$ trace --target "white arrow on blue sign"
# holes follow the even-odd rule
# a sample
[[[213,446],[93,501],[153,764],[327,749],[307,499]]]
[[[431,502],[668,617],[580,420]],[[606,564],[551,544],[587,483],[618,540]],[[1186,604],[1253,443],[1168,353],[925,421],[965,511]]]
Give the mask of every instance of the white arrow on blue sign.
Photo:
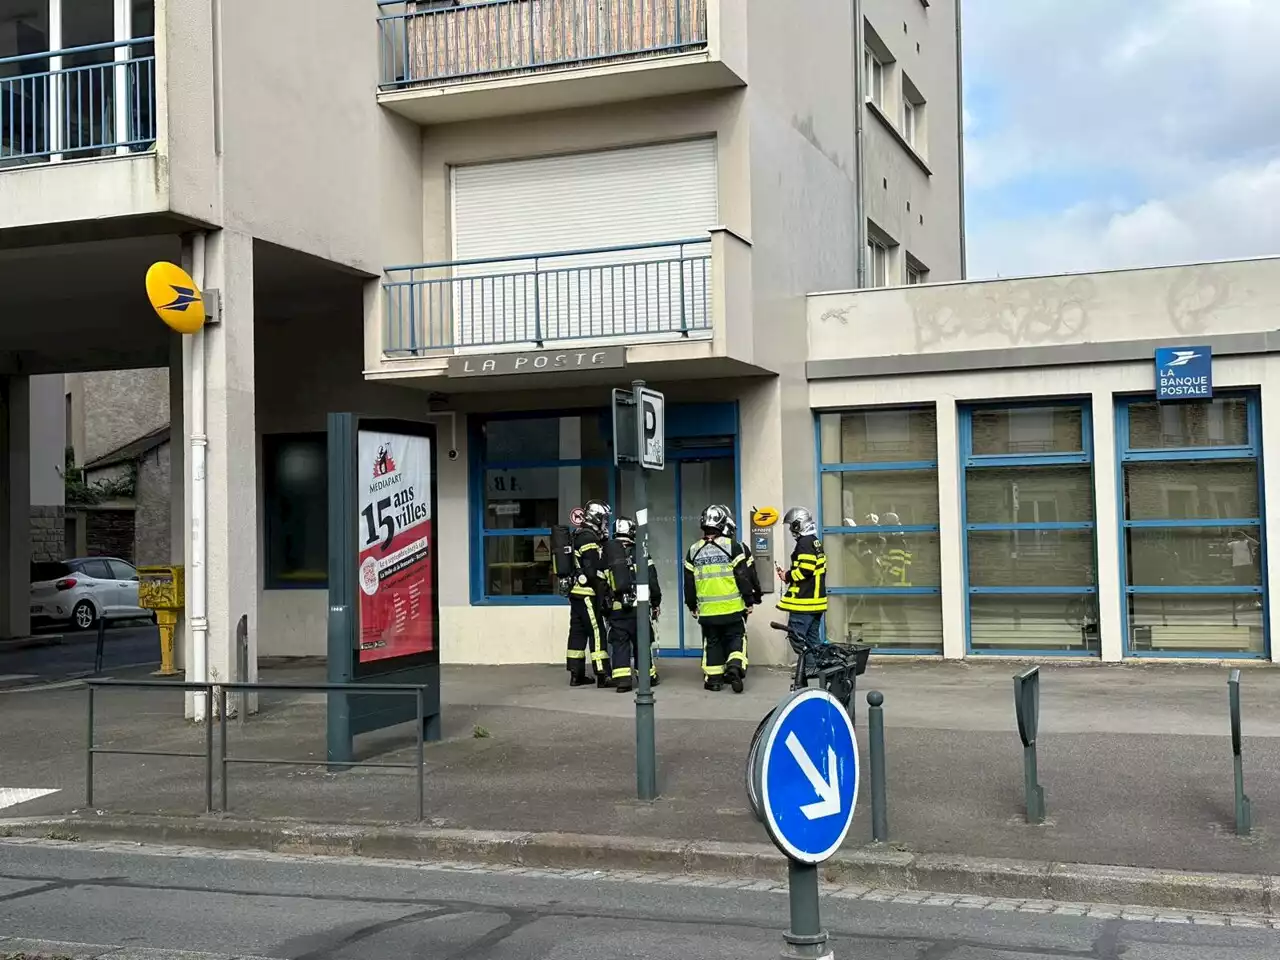
[[[801,690],[778,706],[757,756],[756,780],[767,832],[782,852],[800,863],[815,864],[825,861],[841,846],[853,821],[860,776],[858,750],[852,722],[840,702],[824,690]]]

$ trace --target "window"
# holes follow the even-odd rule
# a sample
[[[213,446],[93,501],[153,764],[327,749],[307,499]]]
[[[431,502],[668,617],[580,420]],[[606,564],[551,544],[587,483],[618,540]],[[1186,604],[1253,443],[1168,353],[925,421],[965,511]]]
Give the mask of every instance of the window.
[[[1073,402],[1010,406],[979,406],[962,411],[963,484],[969,648],[974,653],[1099,653],[1095,520],[1088,406]]]
[[[929,270],[908,254],[906,259],[905,274],[906,285],[916,285],[928,283]]]
[[[109,559],[108,563],[113,579],[120,581],[133,581],[138,579],[138,575],[136,569],[126,562],[116,559]]]
[[[322,433],[270,435],[263,436],[263,458],[265,585],[267,589],[322,589],[327,586],[328,548],[327,437]]]
[[[476,581],[477,600],[557,598],[557,585],[551,567],[550,528],[567,523],[571,511],[591,499],[613,501],[614,476],[610,439],[612,427],[606,411],[585,414],[550,417],[516,417],[488,420],[475,425],[476,468],[471,482],[484,485],[472,496],[481,546]]]
[[[942,647],[936,413],[931,407],[845,411],[818,415],[821,494],[818,513],[828,564],[830,601],[826,629],[831,637],[869,643],[885,652],[940,653]]]
[[[1265,657],[1267,648],[1265,617],[1267,594],[1264,575],[1265,538],[1261,515],[1259,418],[1256,393],[1164,404],[1144,398],[1123,399],[1117,408],[1117,437],[1122,465],[1122,547],[1125,569],[1126,652],[1135,656],[1195,656]]]
[[[106,560],[102,559],[88,559],[80,562],[79,567],[80,572],[86,576],[93,579],[109,580],[114,578]]]
[[[865,94],[866,100],[883,109],[885,98],[885,91],[887,67],[875,53],[869,48],[864,51],[864,62],[866,89]]]
[[[867,244],[867,281],[870,287],[882,287],[887,286],[888,278],[888,259],[889,255],[887,246],[878,239],[870,238]]]
[[[901,75],[901,102],[899,122],[902,138],[919,154],[925,154],[926,128],[926,105],[924,97],[904,71]]]
[[[902,109],[902,134],[907,143],[914,147],[916,140],[916,104],[904,97]]]

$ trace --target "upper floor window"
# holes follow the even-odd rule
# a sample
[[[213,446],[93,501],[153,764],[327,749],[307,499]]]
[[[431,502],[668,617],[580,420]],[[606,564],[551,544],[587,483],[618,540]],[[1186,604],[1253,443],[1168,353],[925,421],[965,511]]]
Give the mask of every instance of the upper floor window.
[[[881,240],[874,238],[869,238],[867,245],[867,284],[872,287],[883,287],[888,285],[888,260],[889,256],[888,247]]]
[[[901,92],[900,131],[904,140],[918,153],[923,154],[925,150],[926,132],[926,105],[924,96],[908,76],[904,72],[901,77]]]
[[[907,285],[918,285],[928,282],[929,270],[924,266],[908,254],[906,262],[905,273],[905,280]]]
[[[882,109],[884,108],[887,67],[874,51],[869,48],[864,51],[864,61],[866,81],[866,99]]]

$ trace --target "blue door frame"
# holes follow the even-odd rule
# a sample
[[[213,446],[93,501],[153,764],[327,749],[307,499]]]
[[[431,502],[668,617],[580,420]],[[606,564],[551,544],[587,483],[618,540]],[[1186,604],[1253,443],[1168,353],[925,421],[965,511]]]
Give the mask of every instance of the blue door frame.
[[[677,564],[676,596],[678,603],[678,610],[683,611],[685,600],[683,569],[683,552],[693,540],[692,533],[686,535],[681,507],[683,494],[683,464],[728,459],[734,460],[734,502],[732,506],[735,517],[741,517],[741,500],[738,446],[735,436],[733,448],[685,449],[671,452],[667,468],[675,470],[674,496],[675,500],[676,541],[681,553],[681,559]],[[680,635],[678,648],[668,648],[661,651],[663,656],[702,657],[701,639],[696,637],[692,643],[685,633],[686,620],[682,611],[679,615]],[[740,529],[745,528],[740,520]]]

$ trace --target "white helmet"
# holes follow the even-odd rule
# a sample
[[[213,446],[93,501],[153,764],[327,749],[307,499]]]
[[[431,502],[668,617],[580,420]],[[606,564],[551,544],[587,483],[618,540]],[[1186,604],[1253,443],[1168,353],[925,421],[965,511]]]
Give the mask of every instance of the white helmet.
[[[620,517],[615,521],[614,530],[614,538],[634,541],[636,534],[637,526],[634,520],[626,517]]]
[[[784,517],[784,521],[794,537],[810,536],[816,534],[816,524],[810,512],[805,507],[794,507],[789,509]]]

